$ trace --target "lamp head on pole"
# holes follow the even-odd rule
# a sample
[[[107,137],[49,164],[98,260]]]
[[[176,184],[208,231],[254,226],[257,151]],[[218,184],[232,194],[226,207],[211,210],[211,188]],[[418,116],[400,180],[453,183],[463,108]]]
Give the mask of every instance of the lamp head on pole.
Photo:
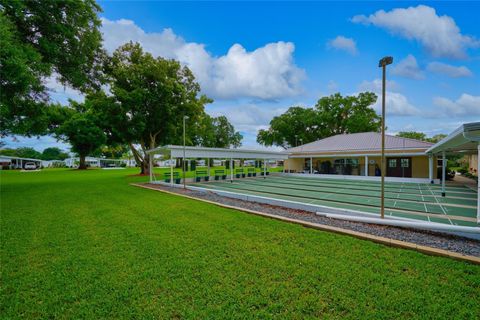
[[[393,63],[393,57],[389,56],[385,56],[387,57],[383,57],[379,62],[379,67],[382,67]]]
[[[184,120],[188,120],[189,118],[189,116],[184,116],[183,118]]]

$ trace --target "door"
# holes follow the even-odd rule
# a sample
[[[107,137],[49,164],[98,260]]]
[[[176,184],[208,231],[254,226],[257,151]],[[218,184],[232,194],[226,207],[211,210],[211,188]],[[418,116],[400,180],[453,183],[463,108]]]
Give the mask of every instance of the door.
[[[387,176],[396,177],[412,177],[412,162],[410,157],[389,157],[391,158],[387,158]]]

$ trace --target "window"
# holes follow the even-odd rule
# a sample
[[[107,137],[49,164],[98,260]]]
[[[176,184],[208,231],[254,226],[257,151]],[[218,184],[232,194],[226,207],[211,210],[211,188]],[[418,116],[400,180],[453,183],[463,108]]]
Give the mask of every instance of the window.
[[[437,159],[437,167],[442,167],[443,165],[443,159]]]
[[[396,168],[397,166],[397,159],[389,159],[388,162],[388,166],[391,168]]]
[[[346,164],[350,164],[352,167],[353,168],[357,168],[359,164],[359,160],[357,159],[346,159]]]
[[[409,166],[409,159],[401,159],[401,167],[404,168],[408,168]]]

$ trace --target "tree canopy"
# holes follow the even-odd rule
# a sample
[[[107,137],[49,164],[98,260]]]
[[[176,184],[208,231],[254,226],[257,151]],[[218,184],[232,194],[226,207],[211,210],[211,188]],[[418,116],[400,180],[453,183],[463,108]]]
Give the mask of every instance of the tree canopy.
[[[402,131],[398,133],[397,132],[396,136],[401,137],[413,139],[423,141],[434,143],[435,143],[441,140],[447,136],[446,134],[438,134],[433,136],[429,138],[425,133],[413,131]]]
[[[106,143],[106,137],[104,131],[100,128],[98,119],[92,109],[92,107],[88,102],[84,104],[73,102],[71,102],[71,108],[70,108],[72,115],[56,129],[56,134],[58,138],[70,143],[72,151],[78,153],[80,160],[79,169],[86,169],[85,157],[98,151],[99,151],[100,147]]]
[[[27,158],[38,159],[42,159],[42,153],[41,153],[33,148],[29,147],[22,147],[15,149],[7,148],[0,150],[0,154],[2,155],[16,157]]]
[[[55,147],[50,147],[45,149],[44,149],[41,156],[41,159],[46,160],[64,160],[69,157],[68,153],[65,152],[59,148]]]
[[[225,116],[212,117],[205,113],[200,121],[198,121],[193,140],[193,145],[200,145],[206,147],[226,148],[231,147],[240,147],[243,137],[239,132],[235,131],[234,127]]]
[[[283,114],[275,117],[271,120],[269,128],[260,130],[257,136],[257,142],[263,145],[268,146],[276,145],[285,148],[296,146],[298,142],[307,143],[338,134],[347,133],[367,132],[372,131],[378,132],[381,127],[381,119],[371,107],[376,102],[377,96],[373,93],[367,91],[356,96],[342,96],[338,93],[327,97],[323,97],[318,100],[314,108],[305,108],[297,106],[291,107]]]
[[[213,101],[200,93],[200,87],[188,67],[181,65],[178,61],[165,59],[160,57],[156,58],[149,53],[145,53],[138,43],[127,43],[116,50],[106,64],[105,73],[110,88],[111,96],[100,92],[86,97],[95,105],[95,109],[106,132],[109,144],[129,144],[137,163],[142,164],[142,173],[148,173],[148,159],[147,150],[162,145],[182,143],[183,117],[188,117],[186,124],[186,137],[188,145],[199,144],[217,146],[240,145],[241,135],[235,132],[233,128],[224,117],[212,118],[205,113],[204,105]]]
[[[2,41],[0,48],[0,115],[0,134],[14,133],[28,135],[44,134],[48,128],[48,109],[44,109],[48,104],[48,92],[45,86],[45,78],[55,75],[61,83],[83,91],[93,87],[98,87],[100,58],[104,54],[101,45],[100,21],[98,14],[100,7],[92,0],[37,0],[21,1],[7,0],[2,2],[0,16],[0,37]]]

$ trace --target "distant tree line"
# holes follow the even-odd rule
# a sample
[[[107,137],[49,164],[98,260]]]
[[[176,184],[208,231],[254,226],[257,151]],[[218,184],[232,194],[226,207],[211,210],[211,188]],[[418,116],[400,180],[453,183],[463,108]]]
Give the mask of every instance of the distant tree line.
[[[398,133],[397,132],[396,136],[400,137],[413,139],[427,142],[436,143],[438,142],[447,136],[446,134],[437,134],[431,137],[427,137],[425,133],[413,131],[402,131]]]
[[[43,152],[39,152],[33,148],[27,147],[22,147],[14,149],[10,148],[5,148],[0,151],[0,155],[16,157],[37,159],[46,160],[64,160],[69,157],[69,153],[65,152],[59,148],[55,147],[50,147],[43,150]]]
[[[161,145],[182,143],[183,117],[188,117],[186,135],[187,144],[214,147],[239,147],[243,136],[233,128],[226,117],[212,117],[205,112],[205,105],[213,101],[201,93],[200,87],[189,68],[181,65],[178,61],[153,56],[145,52],[138,43],[126,43],[109,55],[102,46],[99,13],[102,8],[93,0],[32,0],[28,1],[5,1],[1,3],[0,22],[0,36],[2,40],[0,52],[0,132],[2,136],[13,134],[28,136],[49,134],[72,145],[71,150],[80,156],[80,169],[86,168],[85,157],[97,153],[104,147],[115,149],[127,145],[145,175],[149,173],[147,150]],[[59,82],[83,93],[86,100],[82,103],[71,101],[67,106],[51,103],[45,81],[54,75]]]
[[[343,96],[338,93],[325,97],[320,98],[312,109],[299,106],[290,107],[286,112],[281,115],[275,117],[271,120],[269,128],[260,130],[257,136],[257,142],[266,146],[279,146],[285,149],[307,143],[339,134],[350,133],[367,132],[371,131],[378,132],[381,128],[381,119],[371,107],[377,101],[377,96],[371,92],[366,92],[353,96]]]

